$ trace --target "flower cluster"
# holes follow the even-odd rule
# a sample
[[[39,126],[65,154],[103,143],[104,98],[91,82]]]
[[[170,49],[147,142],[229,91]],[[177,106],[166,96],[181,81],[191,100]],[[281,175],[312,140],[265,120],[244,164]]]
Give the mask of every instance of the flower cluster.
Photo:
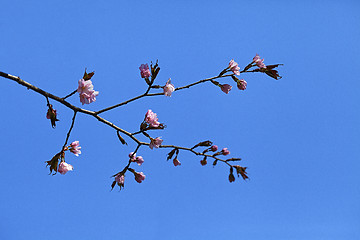
[[[99,92],[94,90],[93,87],[92,81],[90,80],[79,79],[78,86],[77,92],[78,92],[80,97],[80,101],[83,105],[85,104],[89,104],[96,101],[96,97],[99,93]]]

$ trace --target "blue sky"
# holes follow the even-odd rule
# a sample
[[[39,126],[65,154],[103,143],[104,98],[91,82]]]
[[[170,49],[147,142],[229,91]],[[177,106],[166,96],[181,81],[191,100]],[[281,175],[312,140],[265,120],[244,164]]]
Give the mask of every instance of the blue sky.
[[[356,1],[257,1],[253,3],[236,1],[102,1],[7,1],[1,2],[0,71],[16,75],[40,88],[63,97],[75,89],[85,67],[96,72],[92,80],[96,91],[100,92],[96,102],[85,107],[91,110],[98,110],[143,93],[146,87],[137,70],[140,65],[158,59],[161,69],[157,82],[163,85],[170,76],[176,87],[217,75],[233,57],[243,68],[258,52],[266,64],[283,63],[279,70],[284,79],[277,81],[262,74],[245,74],[241,76],[249,83],[246,91],[233,90],[227,95],[211,84],[205,84],[174,93],[171,99],[161,96],[142,99],[102,115],[128,131],[136,131],[147,110],[151,108],[168,127],[156,134],[163,137],[164,143],[191,147],[199,141],[210,139],[220,147],[228,147],[232,157],[243,157],[242,165],[247,166],[250,180],[246,182],[239,179],[230,184],[227,179],[228,169],[224,166],[201,166],[197,157],[185,152],[180,152],[181,167],[175,167],[166,160],[167,150],[142,147],[138,153],[146,162],[135,170],[146,173],[146,180],[139,185],[129,176],[124,191],[110,191],[111,176],[126,165],[128,154],[137,146],[129,140],[129,146],[121,145],[112,129],[85,115],[78,115],[69,141],[80,140],[82,154],[78,157],[68,154],[66,159],[76,170],[65,175],[49,176],[45,164],[61,148],[71,122],[72,111],[53,101],[54,108],[58,110],[60,121],[54,131],[46,117],[46,101],[44,97],[7,79],[1,78],[0,120],[2,164],[0,187],[0,239],[111,239],[226,239],[360,239],[360,232],[359,121],[358,107],[360,36],[360,4]],[[68,100],[73,104],[82,106],[76,94]],[[233,84],[232,79],[220,82]]]

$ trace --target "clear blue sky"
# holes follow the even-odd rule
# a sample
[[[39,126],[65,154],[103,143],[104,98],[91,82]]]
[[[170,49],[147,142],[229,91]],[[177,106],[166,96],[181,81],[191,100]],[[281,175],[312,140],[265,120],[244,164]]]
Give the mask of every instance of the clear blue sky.
[[[243,157],[242,165],[247,166],[250,180],[246,182],[239,180],[230,184],[227,179],[228,169],[224,166],[201,166],[197,157],[185,152],[180,152],[181,167],[175,167],[165,159],[168,150],[141,148],[138,154],[144,157],[146,163],[135,169],[146,173],[146,180],[139,185],[130,176],[123,191],[110,191],[111,175],[122,169],[135,145],[122,146],[113,130],[90,117],[79,114],[69,141],[79,140],[83,153],[78,157],[67,155],[67,160],[76,169],[65,175],[49,176],[45,163],[61,148],[72,117],[72,111],[53,101],[61,119],[54,131],[47,119],[45,98],[9,80],[1,78],[0,117],[1,145],[0,239],[7,239],[264,239],[270,240],[325,239],[360,239],[359,87],[360,49],[360,3],[356,1],[224,1],[29,1],[3,0],[1,4],[0,70],[15,75],[52,93],[63,96],[75,89],[85,67],[96,72],[93,81],[96,90],[100,92],[96,102],[85,107],[91,110],[98,110],[143,93],[146,87],[138,72],[140,64],[159,59],[161,69],[157,82],[162,85],[170,76],[175,86],[181,86],[219,73],[233,57],[243,68],[258,52],[265,60],[265,64],[284,63],[280,70],[283,79],[276,81],[262,74],[249,74],[241,76],[249,83],[246,91],[233,90],[227,95],[209,83],[173,94],[170,99],[162,96],[143,99],[102,115],[128,131],[136,131],[147,110],[151,108],[168,127],[157,135],[164,137],[164,144],[191,146],[201,140],[211,139],[221,147],[228,147],[233,157]],[[68,100],[77,106],[81,106],[77,95]],[[234,84],[229,78],[225,83]]]

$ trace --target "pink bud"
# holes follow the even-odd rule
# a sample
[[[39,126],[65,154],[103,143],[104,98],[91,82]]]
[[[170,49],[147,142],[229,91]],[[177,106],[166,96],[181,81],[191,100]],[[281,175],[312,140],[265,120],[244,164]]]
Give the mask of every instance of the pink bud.
[[[230,153],[230,152],[227,148],[223,148],[221,152],[222,155],[229,155]]]
[[[73,170],[73,166],[69,164],[66,163],[66,162],[62,162],[59,164],[58,171],[59,173],[64,175],[65,174],[69,171],[72,171]]]
[[[144,176],[143,172],[135,172],[135,180],[139,183],[141,183],[144,179],[145,181],[145,174]]]
[[[228,94],[230,91],[232,87],[231,85],[227,84],[223,84],[222,86],[221,84],[221,89],[224,93]]]
[[[243,79],[239,79],[241,80],[237,81],[237,86],[239,90],[245,90],[247,86],[247,82]]]
[[[182,164],[181,163],[177,158],[174,158],[173,161],[174,166],[178,166]]]
[[[171,84],[171,80],[169,77],[169,79],[166,83],[166,84],[163,89],[164,90],[164,94],[165,96],[169,96],[170,97],[173,91],[174,93],[175,89],[175,88],[173,84]]]
[[[141,77],[143,78],[147,78],[151,76],[151,72],[150,72],[148,64],[141,64],[140,68],[139,66]]]
[[[210,149],[211,151],[216,152],[218,150],[218,146],[216,145],[212,145]]]

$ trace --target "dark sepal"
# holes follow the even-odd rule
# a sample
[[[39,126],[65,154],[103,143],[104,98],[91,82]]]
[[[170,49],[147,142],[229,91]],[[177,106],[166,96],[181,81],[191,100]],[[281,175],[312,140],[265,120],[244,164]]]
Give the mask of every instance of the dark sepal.
[[[233,166],[236,168],[238,177],[241,175],[244,180],[248,179],[247,173],[246,171],[247,167],[242,167],[238,165]]]
[[[233,161],[240,161],[243,159],[239,158],[229,158],[231,159],[227,159],[226,162]]]
[[[83,78],[85,81],[89,80],[93,77],[94,73],[94,71],[89,73],[86,72],[86,68],[85,67],[85,72],[83,76]]]
[[[49,118],[50,119],[52,128],[55,128],[56,126],[56,122],[60,120],[58,119],[57,118],[57,114],[55,109],[53,109],[51,104],[48,104],[48,108],[47,115]]]
[[[266,66],[265,73],[269,76],[277,80],[282,78],[279,74],[277,70],[273,69],[281,65],[284,65],[282,64],[276,64],[274,65],[270,65]]]
[[[61,153],[62,152],[58,153],[49,161],[45,161],[45,163],[47,163],[46,167],[49,166],[50,166],[50,173],[48,174],[51,174],[54,169],[55,173],[53,174],[54,176],[57,172],[58,168],[58,164],[59,160],[61,157]]]
[[[123,145],[126,144],[127,145],[126,141],[122,138],[119,132],[120,131],[117,131],[117,135],[120,141]]]
[[[195,149],[196,147],[203,146],[208,147],[212,145],[213,143],[211,141],[207,140],[208,141],[204,141],[197,144],[193,147],[190,149]]]
[[[175,148],[169,152],[167,157],[167,161],[171,159],[175,153],[177,149],[178,148]]]
[[[155,65],[153,67],[153,63],[151,61],[151,83],[148,85],[151,85],[153,83],[157,76],[160,70],[160,67],[158,65],[158,60],[157,60]]]
[[[230,183],[235,181],[235,177],[233,173],[233,167],[230,167],[229,181]]]

